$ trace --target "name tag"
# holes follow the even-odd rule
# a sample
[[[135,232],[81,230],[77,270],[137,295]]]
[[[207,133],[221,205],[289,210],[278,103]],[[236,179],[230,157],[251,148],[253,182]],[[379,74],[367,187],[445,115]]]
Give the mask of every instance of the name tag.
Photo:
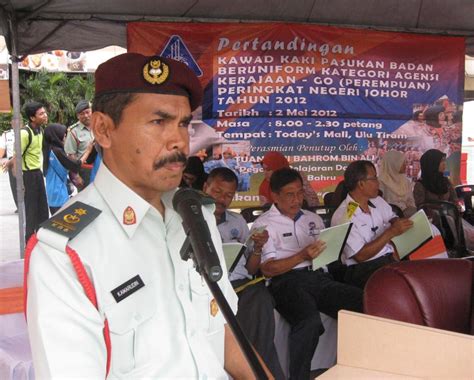
[[[289,233],[285,233],[284,232],[283,237],[289,237],[293,235],[291,232],[287,232]]]
[[[117,303],[123,300],[141,288],[145,286],[144,282],[142,280],[139,275],[137,275],[130,279],[116,288],[111,291],[111,295],[112,294]]]

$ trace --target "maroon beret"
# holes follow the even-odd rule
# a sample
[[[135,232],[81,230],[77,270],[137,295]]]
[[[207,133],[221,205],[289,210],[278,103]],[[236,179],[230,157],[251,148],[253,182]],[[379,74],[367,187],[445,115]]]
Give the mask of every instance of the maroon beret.
[[[130,92],[133,93],[154,93],[186,96],[189,99],[191,110],[194,110],[201,105],[203,94],[202,87],[195,73],[185,64],[172,59],[158,56],[146,56],[136,53],[125,53],[112,58],[99,65],[95,73],[95,89],[96,95]]]

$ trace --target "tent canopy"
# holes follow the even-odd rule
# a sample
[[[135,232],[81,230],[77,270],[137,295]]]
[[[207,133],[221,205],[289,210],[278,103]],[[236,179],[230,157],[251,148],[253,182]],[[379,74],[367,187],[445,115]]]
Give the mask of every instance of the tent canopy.
[[[97,49],[109,45],[116,45],[126,47],[126,23],[133,21],[215,22],[224,21],[247,22],[257,21],[302,22],[346,27],[367,28],[382,30],[462,36],[466,36],[466,53],[474,56],[474,1],[468,0],[300,0],[293,1],[282,0],[134,0],[0,0],[0,34],[5,36],[12,53],[12,34],[17,36],[16,50],[18,55],[22,55],[58,49],[73,51],[81,51]]]

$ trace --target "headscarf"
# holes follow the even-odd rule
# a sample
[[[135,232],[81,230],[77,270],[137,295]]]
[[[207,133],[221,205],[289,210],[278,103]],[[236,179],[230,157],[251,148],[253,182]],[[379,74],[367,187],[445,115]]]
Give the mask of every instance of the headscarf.
[[[382,160],[379,174],[378,179],[379,177],[380,182],[392,192],[400,197],[405,197],[407,193],[411,191],[409,187],[405,173],[400,173],[400,169],[405,161],[405,154],[395,150],[391,150],[386,152]]]
[[[44,129],[43,152],[43,171],[46,175],[47,170],[49,166],[49,154],[51,150],[57,149],[64,150],[64,138],[67,132],[67,126],[60,124],[54,123],[49,125]]]
[[[290,166],[288,161],[285,157],[285,156],[278,152],[272,151],[267,153],[266,153],[262,160],[262,164],[265,164],[270,170],[275,171],[282,168]]]
[[[267,166],[270,170],[275,171],[282,168],[290,166],[288,161],[285,156],[278,152],[272,151],[266,153],[261,162]],[[259,188],[259,195],[263,196],[267,199],[269,203],[273,203],[273,199],[271,195],[270,182],[265,177]]]
[[[421,171],[421,182],[426,189],[435,194],[446,194],[449,190],[449,181],[439,170],[439,166],[442,160],[446,158],[447,155],[436,149],[430,149],[423,154],[420,159]]]
[[[184,168],[184,173],[188,173],[196,176],[196,179],[192,185],[192,188],[199,190],[203,190],[203,185],[207,178],[207,174],[205,173],[204,166],[201,159],[196,156],[188,157],[185,169]]]

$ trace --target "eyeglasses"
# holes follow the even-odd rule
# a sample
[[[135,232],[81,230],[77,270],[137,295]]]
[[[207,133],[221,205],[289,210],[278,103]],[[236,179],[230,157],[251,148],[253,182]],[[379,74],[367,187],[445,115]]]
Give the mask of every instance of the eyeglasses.
[[[304,198],[304,193],[305,195],[304,189],[302,189],[296,192],[282,193],[280,193],[280,195],[283,199],[287,201],[291,201],[295,199],[300,199]]]

